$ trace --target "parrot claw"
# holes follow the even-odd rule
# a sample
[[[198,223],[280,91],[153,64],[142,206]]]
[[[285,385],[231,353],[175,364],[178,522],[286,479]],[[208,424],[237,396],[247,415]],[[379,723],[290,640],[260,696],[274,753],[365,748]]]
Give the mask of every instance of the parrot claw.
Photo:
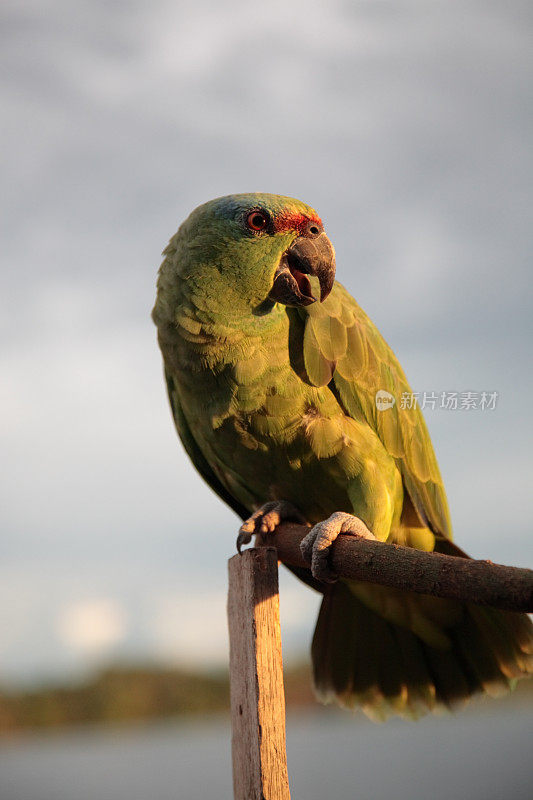
[[[242,546],[248,544],[251,540],[251,536],[250,534],[239,531],[236,542],[236,547],[240,556],[242,552]]]
[[[344,512],[336,512],[327,519],[316,524],[301,542],[300,547],[304,560],[310,563],[313,576],[316,580],[326,583],[335,583],[338,579],[338,575],[330,568],[328,561],[330,548],[340,533],[350,534],[369,539],[375,539],[375,537],[360,518]]]
[[[242,546],[249,543],[253,534],[265,534],[273,533],[277,527],[284,521],[291,521],[303,524],[307,524],[306,520],[296,507],[286,501],[272,501],[266,503],[258,509],[246,520],[242,524],[240,528],[236,543],[237,549],[240,555]]]

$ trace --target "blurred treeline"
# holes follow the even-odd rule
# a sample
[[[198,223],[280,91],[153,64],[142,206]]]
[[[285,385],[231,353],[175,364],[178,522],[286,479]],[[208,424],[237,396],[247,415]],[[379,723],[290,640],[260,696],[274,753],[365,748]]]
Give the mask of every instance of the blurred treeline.
[[[190,672],[180,669],[162,668],[151,666],[117,666],[106,669],[84,683],[64,687],[52,686],[31,690],[0,690],[0,735],[7,736],[22,731],[96,723],[102,724],[135,722],[197,714],[206,714],[229,710],[229,680],[226,672],[212,673]],[[309,663],[284,669],[285,696],[288,707],[318,706],[312,690]],[[505,698],[495,700],[485,697],[470,702],[470,709],[478,713],[484,708],[494,713],[496,707],[533,707],[533,679],[518,682],[517,689]]]
[[[190,714],[202,714],[229,709],[229,680],[226,672],[210,674],[194,673],[178,669],[166,669],[149,666],[143,667],[117,666],[105,670],[82,684],[65,687],[49,686],[41,689],[18,691],[8,690],[0,691],[0,734],[6,735],[24,730],[60,727],[88,723],[106,723],[148,720]],[[285,673],[285,688],[288,705],[304,705],[314,702],[308,666],[288,668]]]

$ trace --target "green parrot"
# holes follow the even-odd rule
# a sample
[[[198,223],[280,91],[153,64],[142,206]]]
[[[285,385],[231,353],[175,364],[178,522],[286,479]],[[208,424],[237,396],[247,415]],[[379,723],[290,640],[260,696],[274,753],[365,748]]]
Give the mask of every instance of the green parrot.
[[[349,533],[426,550],[465,556],[451,541],[451,526],[444,486],[421,410],[391,400],[411,391],[398,361],[370,319],[335,278],[335,253],[316,211],[298,200],[270,194],[235,194],[213,200],[195,209],[170,241],[160,269],[153,318],[157,326],[171,408],[179,436],[195,467],[216,493],[243,519],[237,547],[249,541],[253,532],[271,531],[286,518],[308,523],[310,530],[301,546],[310,570],[297,570],[298,576],[324,593],[312,645],[314,683],[319,699],[362,710],[374,720],[394,714],[411,717],[454,705],[481,691],[496,696],[533,671],[533,626],[527,616],[335,577],[327,566],[328,549],[339,533]]]

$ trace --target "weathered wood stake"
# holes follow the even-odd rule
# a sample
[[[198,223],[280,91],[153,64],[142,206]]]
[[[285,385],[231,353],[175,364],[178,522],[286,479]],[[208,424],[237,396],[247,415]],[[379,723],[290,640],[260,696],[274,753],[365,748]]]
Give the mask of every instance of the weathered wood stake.
[[[228,622],[229,626],[233,778],[235,800],[290,800],[286,754],[285,716],[279,612],[277,551],[272,547],[250,548],[229,560]]]

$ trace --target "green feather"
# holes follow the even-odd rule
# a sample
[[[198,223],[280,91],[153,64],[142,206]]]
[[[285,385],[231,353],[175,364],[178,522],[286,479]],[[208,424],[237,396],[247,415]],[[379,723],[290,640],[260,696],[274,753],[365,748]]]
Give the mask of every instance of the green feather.
[[[304,337],[304,361],[305,367],[309,380],[314,386],[319,387],[327,385],[331,380],[333,372],[333,365],[325,356],[320,348],[316,333],[312,325],[308,324],[306,327]]]

